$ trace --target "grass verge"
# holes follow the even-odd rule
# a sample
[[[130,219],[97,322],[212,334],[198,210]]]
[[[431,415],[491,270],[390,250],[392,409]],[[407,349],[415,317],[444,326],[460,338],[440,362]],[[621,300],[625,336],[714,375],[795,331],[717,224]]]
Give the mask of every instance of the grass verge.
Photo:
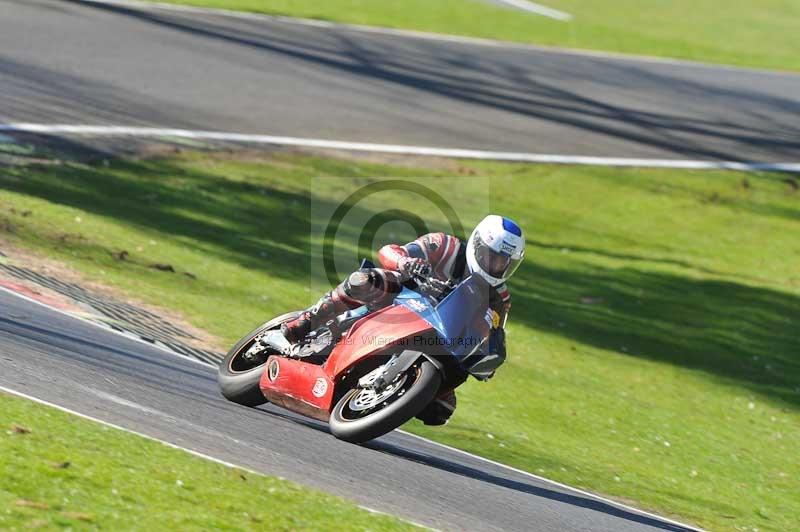
[[[800,514],[800,464],[793,458],[800,444],[800,339],[795,332],[800,321],[800,245],[800,195],[795,181],[782,175],[453,162],[431,168],[392,166],[281,153],[251,159],[187,152],[170,158],[91,165],[72,163],[2,169],[0,185],[0,236],[69,263],[88,276],[153,303],[183,312],[196,324],[231,343],[266,317],[309,304],[326,286],[309,272],[321,246],[317,230],[327,213],[355,188],[393,176],[439,188],[468,227],[484,215],[488,188],[491,209],[516,218],[528,232],[529,257],[512,281],[513,306],[509,326],[509,362],[489,384],[470,382],[459,390],[459,407],[450,425],[432,430],[415,422],[406,426],[413,432],[542,475],[716,529],[791,530]],[[398,193],[367,198],[355,209],[367,220],[392,207],[418,210],[419,197]],[[383,242],[412,239],[411,226],[390,223],[370,234],[366,245],[349,252],[367,254]],[[341,234],[357,237],[363,225],[344,221]],[[434,227],[446,227],[444,219],[431,210],[423,216]],[[171,264],[176,274],[151,268],[152,263]]]
[[[145,530],[250,530],[254,529],[289,530],[409,530],[414,528],[388,516],[373,514],[335,497],[304,488],[287,481],[253,474],[205,460],[148,439],[114,429],[47,407],[0,393],[0,469],[3,473],[0,494],[0,528],[7,530],[28,528],[81,529],[96,528],[116,530],[135,528]]]
[[[165,0],[173,3],[320,19],[340,22],[380,26],[556,46],[668,57],[735,65],[790,70],[800,70],[800,60],[794,36],[800,33],[800,4],[783,0],[763,0],[759,2],[722,2],[718,0],[673,0],[669,2],[630,0],[605,0],[590,2],[575,0],[549,0],[543,4],[573,14],[572,22],[562,22],[537,15],[493,5],[483,0],[388,0],[377,2],[370,0],[338,0],[323,2],[312,0]]]

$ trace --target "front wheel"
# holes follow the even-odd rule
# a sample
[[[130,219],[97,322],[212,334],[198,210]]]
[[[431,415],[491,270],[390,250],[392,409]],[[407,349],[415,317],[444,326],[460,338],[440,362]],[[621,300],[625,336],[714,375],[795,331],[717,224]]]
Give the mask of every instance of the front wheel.
[[[221,363],[218,369],[218,383],[222,395],[230,401],[246,406],[254,407],[267,402],[260,389],[259,385],[266,361],[271,353],[267,350],[257,353],[253,356],[246,356],[256,337],[269,330],[278,328],[283,323],[292,319],[297,316],[300,312],[293,312],[279,316],[257,328],[241,339],[228,353]]]
[[[329,420],[331,432],[337,438],[354,443],[362,443],[387,433],[402,425],[423,410],[434,398],[441,384],[442,378],[435,366],[428,360],[420,358],[403,374],[379,392],[369,388],[356,387],[345,393],[335,406]]]

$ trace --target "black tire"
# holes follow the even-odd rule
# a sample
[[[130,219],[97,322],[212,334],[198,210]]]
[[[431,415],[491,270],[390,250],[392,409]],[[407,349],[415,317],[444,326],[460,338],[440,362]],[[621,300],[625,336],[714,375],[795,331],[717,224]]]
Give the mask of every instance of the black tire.
[[[236,371],[237,356],[246,351],[255,337],[265,331],[276,328],[285,322],[297,316],[300,312],[292,312],[277,317],[263,324],[246,335],[228,352],[218,368],[218,383],[222,395],[227,399],[235,403],[250,407],[258,406],[267,402],[260,389],[259,384],[266,360],[260,364],[251,368]]]
[[[361,390],[357,387],[349,390],[336,404],[330,416],[329,423],[332,434],[339,439],[354,443],[362,443],[376,438],[397,428],[418,414],[434,399],[442,381],[441,374],[431,362],[421,357],[408,371],[410,375],[414,380],[404,394],[383,408],[356,419],[347,419],[348,405],[352,397]]]

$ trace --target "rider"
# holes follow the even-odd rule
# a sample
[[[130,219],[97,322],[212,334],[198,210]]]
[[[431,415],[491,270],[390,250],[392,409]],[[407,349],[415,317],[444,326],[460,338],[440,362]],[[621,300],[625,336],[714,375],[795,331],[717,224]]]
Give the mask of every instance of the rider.
[[[374,310],[389,305],[402,290],[402,284],[416,275],[433,276],[442,281],[459,282],[471,274],[479,275],[495,288],[491,293],[492,328],[489,343],[490,355],[469,370],[471,374],[482,380],[490,379],[506,357],[504,326],[510,306],[510,297],[505,282],[515,271],[523,259],[525,242],[521,229],[513,220],[496,215],[489,215],[477,225],[466,244],[454,236],[438,233],[428,233],[403,246],[389,244],[379,250],[379,260],[382,268],[365,268],[352,273],[344,282],[326,294],[313,306],[281,327],[284,335],[292,344],[303,340],[308,334],[344,311],[365,305]],[[453,389],[441,393],[433,403],[417,416],[429,425],[440,425],[446,423],[457,405]]]

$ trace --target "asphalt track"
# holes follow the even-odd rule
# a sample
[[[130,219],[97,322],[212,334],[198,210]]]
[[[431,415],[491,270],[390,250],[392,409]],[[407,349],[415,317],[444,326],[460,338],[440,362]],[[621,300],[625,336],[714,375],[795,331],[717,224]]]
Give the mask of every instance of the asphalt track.
[[[0,0],[0,122],[24,122],[168,127],[397,144],[570,155],[777,162],[800,160],[800,75],[553,52],[527,47],[489,46],[365,32],[339,27],[320,27],[273,20],[257,20],[89,3],[72,0]]]
[[[270,475],[278,475],[429,526],[449,530],[625,531],[632,530],[686,530],[680,526],[646,516],[402,433],[394,432],[363,447],[338,441],[329,434],[325,425],[270,406],[253,410],[226,402],[217,392],[215,370],[28,301],[0,289],[0,385],[143,434]]]

